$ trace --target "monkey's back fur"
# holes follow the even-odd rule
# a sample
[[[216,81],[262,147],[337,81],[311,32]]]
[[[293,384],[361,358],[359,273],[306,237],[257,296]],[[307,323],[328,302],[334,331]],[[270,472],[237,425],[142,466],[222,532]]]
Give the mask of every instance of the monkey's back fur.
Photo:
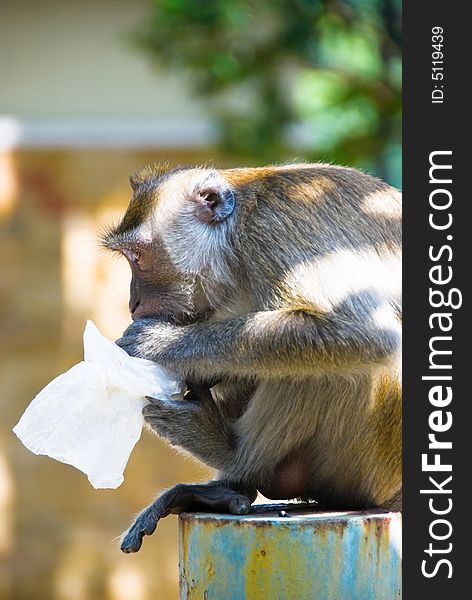
[[[246,448],[247,459],[243,461],[249,475],[263,465],[269,471],[275,457],[297,455],[295,448],[301,448],[302,467],[296,458],[296,469],[305,471],[306,479],[295,473],[296,484],[284,495],[312,497],[328,505],[400,507],[401,465],[401,195],[378,180],[353,170],[325,165],[229,171],[227,180],[244,181],[242,188],[251,205],[244,226],[234,240],[234,252],[242,255],[231,275],[241,293],[221,307],[216,319],[241,312],[282,310],[302,317],[286,347],[277,347],[280,376],[273,378],[275,364],[270,364],[264,378],[262,363],[259,371],[262,379],[245,412],[234,425]],[[316,319],[322,344],[317,357],[299,374],[294,363],[307,359],[296,352],[297,336],[303,333],[306,314]],[[392,329],[365,328],[365,321],[373,318],[375,312]],[[265,491],[269,497],[280,497],[270,482]],[[279,316],[277,328],[285,327],[283,316]],[[368,357],[354,356],[376,354],[372,363]],[[252,260],[243,260],[249,248]],[[257,253],[255,246],[266,251]]]

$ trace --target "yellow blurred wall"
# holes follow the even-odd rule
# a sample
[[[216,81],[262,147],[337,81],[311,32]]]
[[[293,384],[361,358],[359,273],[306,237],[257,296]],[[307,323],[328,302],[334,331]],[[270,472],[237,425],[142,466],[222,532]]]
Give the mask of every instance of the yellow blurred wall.
[[[69,466],[29,453],[10,431],[31,399],[51,379],[81,359],[83,326],[89,317],[109,336],[116,339],[128,322],[127,303],[129,276],[126,266],[100,251],[95,238],[101,226],[117,217],[129,201],[128,175],[146,162],[198,163],[215,157],[207,148],[211,137],[211,124],[185,80],[159,72],[128,43],[127,35],[146,13],[147,0],[41,0],[2,0],[0,20],[0,377],[1,388],[0,453],[0,598],[7,600],[169,600],[177,597],[177,526],[175,517],[165,519],[137,556],[122,556],[115,540],[131,519],[159,490],[179,482],[207,478],[210,472],[145,433],[131,456],[123,485],[116,491],[93,491],[84,475]]]
[[[95,599],[126,600],[169,599],[177,597],[177,529],[175,516],[165,520],[136,557],[121,555],[115,538],[127,525],[132,515],[148,503],[159,490],[176,483],[208,478],[209,471],[177,453],[146,432],[132,454],[123,485],[115,491],[94,491],[83,474],[71,467],[27,452],[10,430],[35,394],[55,376],[83,358],[81,336],[86,318],[93,318],[101,329],[114,340],[129,321],[127,310],[129,276],[127,266],[101,251],[97,244],[97,233],[103,224],[116,218],[126,205],[129,197],[127,177],[137,166],[161,158],[159,151],[101,150],[25,150],[1,154],[2,182],[10,182],[0,188],[0,291],[1,315],[0,379],[1,383],[0,476],[0,598],[19,600],[90,600]],[[172,162],[197,162],[205,159],[204,153],[165,152],[165,158]]]

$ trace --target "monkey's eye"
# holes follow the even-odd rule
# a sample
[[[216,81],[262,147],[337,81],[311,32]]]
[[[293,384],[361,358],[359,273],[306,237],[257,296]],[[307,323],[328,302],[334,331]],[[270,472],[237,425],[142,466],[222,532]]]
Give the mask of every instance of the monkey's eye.
[[[138,264],[140,259],[140,254],[136,251],[125,249],[127,250],[123,250],[123,254],[131,264]]]

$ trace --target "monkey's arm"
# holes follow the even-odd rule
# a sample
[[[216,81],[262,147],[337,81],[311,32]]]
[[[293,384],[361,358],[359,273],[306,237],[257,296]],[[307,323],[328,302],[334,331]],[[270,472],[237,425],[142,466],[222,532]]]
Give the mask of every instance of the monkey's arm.
[[[233,375],[278,377],[312,375],[317,372],[333,370],[360,368],[368,364],[385,362],[398,350],[400,343],[400,329],[393,316],[387,312],[387,317],[381,324],[372,314],[334,313],[320,316],[286,309],[260,312],[214,322],[201,322],[185,326],[179,326],[150,319],[140,319],[131,324],[117,343],[132,355],[153,360],[188,377],[208,377]]]

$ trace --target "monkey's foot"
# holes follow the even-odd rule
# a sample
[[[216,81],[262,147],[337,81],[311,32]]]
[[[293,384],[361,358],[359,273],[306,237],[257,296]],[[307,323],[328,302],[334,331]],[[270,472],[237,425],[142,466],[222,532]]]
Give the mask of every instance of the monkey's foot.
[[[159,520],[171,514],[177,514],[184,511],[197,508],[208,507],[218,511],[227,511],[232,514],[241,515],[248,514],[257,494],[255,490],[245,492],[232,488],[228,482],[220,481],[213,481],[203,484],[179,484],[165,492],[160,496],[138,516],[133,524],[124,536],[120,549],[125,553],[130,553],[139,551],[144,536],[153,534]]]

